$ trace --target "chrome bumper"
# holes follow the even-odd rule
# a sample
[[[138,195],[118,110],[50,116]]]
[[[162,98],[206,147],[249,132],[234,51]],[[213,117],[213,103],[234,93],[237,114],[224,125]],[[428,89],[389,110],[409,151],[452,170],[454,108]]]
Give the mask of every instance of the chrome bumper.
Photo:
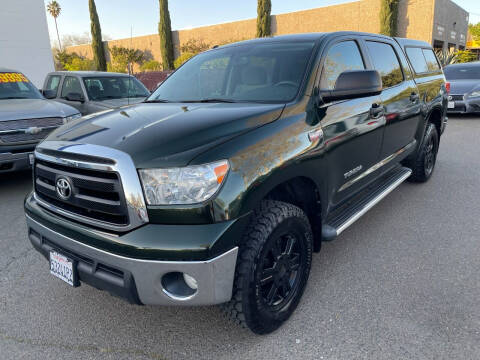
[[[13,171],[18,170],[25,169],[30,167],[29,154],[32,154],[31,150],[30,152],[15,153],[7,152],[0,152],[0,165],[9,164],[12,164],[3,171]],[[0,172],[3,172],[1,165],[0,167]]]
[[[50,244],[58,244],[60,253],[64,249],[81,257],[91,259],[96,264],[100,264],[127,271],[132,275],[140,303],[147,305],[212,305],[229,301],[232,295],[234,277],[238,248],[236,247],[210,260],[204,261],[159,261],[138,259],[121,256],[92,247],[65,236],[48,228],[26,215],[26,221],[31,235],[33,229],[41,237],[36,245],[30,236],[32,243],[37,249],[43,245],[46,238]],[[176,296],[165,289],[162,283],[162,279],[165,274],[174,272],[186,273],[196,279],[198,287],[194,295],[184,296]],[[92,272],[97,271],[93,268]]]

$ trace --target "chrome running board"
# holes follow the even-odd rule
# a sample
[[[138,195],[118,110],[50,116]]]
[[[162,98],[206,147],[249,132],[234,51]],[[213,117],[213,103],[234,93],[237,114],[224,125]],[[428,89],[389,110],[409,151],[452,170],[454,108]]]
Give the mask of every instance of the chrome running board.
[[[369,210],[378,203],[410,176],[412,170],[404,167],[400,167],[393,170],[382,179],[380,183],[375,186],[371,191],[369,191],[358,200],[354,202],[339,213],[327,220],[327,224],[324,224],[322,228],[322,241],[331,241],[359,219],[361,217]]]

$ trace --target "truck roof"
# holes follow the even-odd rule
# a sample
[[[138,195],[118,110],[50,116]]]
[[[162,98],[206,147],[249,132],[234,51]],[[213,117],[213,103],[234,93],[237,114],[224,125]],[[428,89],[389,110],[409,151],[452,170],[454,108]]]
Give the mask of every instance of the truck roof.
[[[97,76],[106,77],[127,77],[131,76],[131,75],[123,73],[107,72],[97,71],[57,71],[47,74],[50,75],[75,75],[83,77]]]
[[[403,47],[410,46],[414,47],[429,48],[431,49],[432,47],[430,44],[424,41],[411,39],[405,38],[395,37],[394,39]]]

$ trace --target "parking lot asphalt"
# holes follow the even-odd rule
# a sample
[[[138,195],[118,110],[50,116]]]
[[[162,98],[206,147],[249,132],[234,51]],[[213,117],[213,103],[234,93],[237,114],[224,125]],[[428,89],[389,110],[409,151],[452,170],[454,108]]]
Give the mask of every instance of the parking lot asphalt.
[[[47,261],[33,249],[27,239],[22,202],[32,183],[28,172],[0,176],[0,359],[278,359],[480,359],[480,117],[451,117],[441,142],[435,174],[427,184],[404,183],[333,242],[324,244],[321,253],[315,254],[309,282],[301,303],[292,317],[281,329],[267,336],[257,336],[231,323],[216,306],[192,308],[135,306],[86,285],[73,289],[50,275]]]

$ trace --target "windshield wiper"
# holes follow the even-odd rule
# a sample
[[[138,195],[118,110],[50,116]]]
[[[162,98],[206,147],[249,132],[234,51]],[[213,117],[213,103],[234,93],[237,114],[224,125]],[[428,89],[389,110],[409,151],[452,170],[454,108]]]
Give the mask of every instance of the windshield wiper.
[[[161,99],[153,99],[151,100],[146,100],[143,102],[148,103],[168,103],[172,101]]]
[[[193,100],[189,100],[179,101],[182,103],[235,103],[236,101],[232,99],[216,98],[204,98],[206,99]]]
[[[9,97],[4,97],[0,98],[1,99],[28,99],[28,97],[27,97],[11,96]]]

